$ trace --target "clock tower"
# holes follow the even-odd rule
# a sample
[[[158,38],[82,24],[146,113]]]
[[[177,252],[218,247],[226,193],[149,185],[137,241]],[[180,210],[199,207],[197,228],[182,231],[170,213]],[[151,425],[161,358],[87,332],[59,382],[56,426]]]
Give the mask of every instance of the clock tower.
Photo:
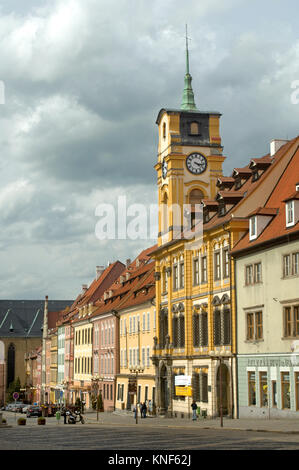
[[[197,109],[191,84],[192,78],[189,72],[189,62],[188,39],[186,34],[186,66],[185,83],[181,107],[180,109],[161,108],[156,121],[159,131],[158,160],[155,166],[158,178],[159,224],[158,247],[174,240],[181,231],[184,224],[184,211],[183,206],[187,204],[195,205],[200,203],[202,199],[211,199],[215,197],[217,178],[222,175],[222,165],[225,158],[222,153],[221,140],[219,130],[219,123],[221,114],[217,111],[204,111]],[[178,213],[171,208],[179,208]],[[174,215],[175,211],[180,216]]]

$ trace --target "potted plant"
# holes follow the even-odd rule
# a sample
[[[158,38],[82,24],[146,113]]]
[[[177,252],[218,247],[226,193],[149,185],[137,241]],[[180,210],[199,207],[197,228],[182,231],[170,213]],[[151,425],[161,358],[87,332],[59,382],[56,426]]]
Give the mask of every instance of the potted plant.
[[[41,416],[39,418],[38,416],[37,423],[39,425],[44,425],[46,424],[46,420],[45,417]]]
[[[22,417],[20,417],[17,422],[18,425],[26,425],[26,419]]]
[[[7,424],[7,420],[4,418],[2,418],[2,424]]]

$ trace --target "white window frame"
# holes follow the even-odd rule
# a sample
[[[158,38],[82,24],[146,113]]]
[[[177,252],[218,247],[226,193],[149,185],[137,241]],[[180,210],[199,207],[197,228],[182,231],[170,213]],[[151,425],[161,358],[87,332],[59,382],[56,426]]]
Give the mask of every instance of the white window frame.
[[[295,222],[295,215],[294,204],[294,200],[292,200],[286,202],[286,227],[289,227],[294,226]],[[291,215],[291,220],[289,220],[289,216]]]
[[[252,240],[256,239],[257,237],[257,217],[255,216],[251,216],[249,220],[249,239]]]

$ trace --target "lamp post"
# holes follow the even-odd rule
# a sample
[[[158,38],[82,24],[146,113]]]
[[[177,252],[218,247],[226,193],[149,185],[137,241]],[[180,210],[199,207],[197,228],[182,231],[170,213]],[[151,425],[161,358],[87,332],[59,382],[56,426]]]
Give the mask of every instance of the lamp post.
[[[136,420],[136,424],[138,424],[138,412],[137,407],[138,389],[138,374],[143,373],[145,368],[139,365],[138,366],[132,367],[130,367],[130,371],[131,373],[135,373],[136,392],[136,406],[135,410]]]
[[[96,397],[96,404],[97,416],[97,420],[98,422],[99,414],[98,402],[99,388],[99,384],[100,380],[102,383],[104,378],[103,375],[94,374],[91,378],[92,381],[95,389]]]
[[[219,368],[220,366],[219,373],[219,396],[220,394],[219,401],[220,421],[220,426],[223,427],[223,405],[222,386],[223,386],[222,379],[222,367],[223,359],[226,357],[230,357],[231,355],[230,351],[222,351],[216,352],[212,350],[212,351],[208,352],[212,360],[219,360]]]

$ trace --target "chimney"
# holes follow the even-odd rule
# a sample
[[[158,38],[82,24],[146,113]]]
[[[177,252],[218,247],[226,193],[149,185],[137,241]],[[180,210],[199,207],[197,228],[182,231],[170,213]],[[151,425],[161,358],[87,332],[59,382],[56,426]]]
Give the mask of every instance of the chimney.
[[[275,154],[282,146],[288,142],[289,142],[288,140],[278,139],[273,139],[270,143],[270,153],[271,157],[275,155]]]
[[[96,266],[96,280],[98,280],[102,274],[104,272],[105,268],[104,266]]]
[[[126,262],[126,267],[128,267],[131,263],[131,259],[127,259]]]
[[[88,288],[87,284],[82,284],[82,294],[85,294]]]

